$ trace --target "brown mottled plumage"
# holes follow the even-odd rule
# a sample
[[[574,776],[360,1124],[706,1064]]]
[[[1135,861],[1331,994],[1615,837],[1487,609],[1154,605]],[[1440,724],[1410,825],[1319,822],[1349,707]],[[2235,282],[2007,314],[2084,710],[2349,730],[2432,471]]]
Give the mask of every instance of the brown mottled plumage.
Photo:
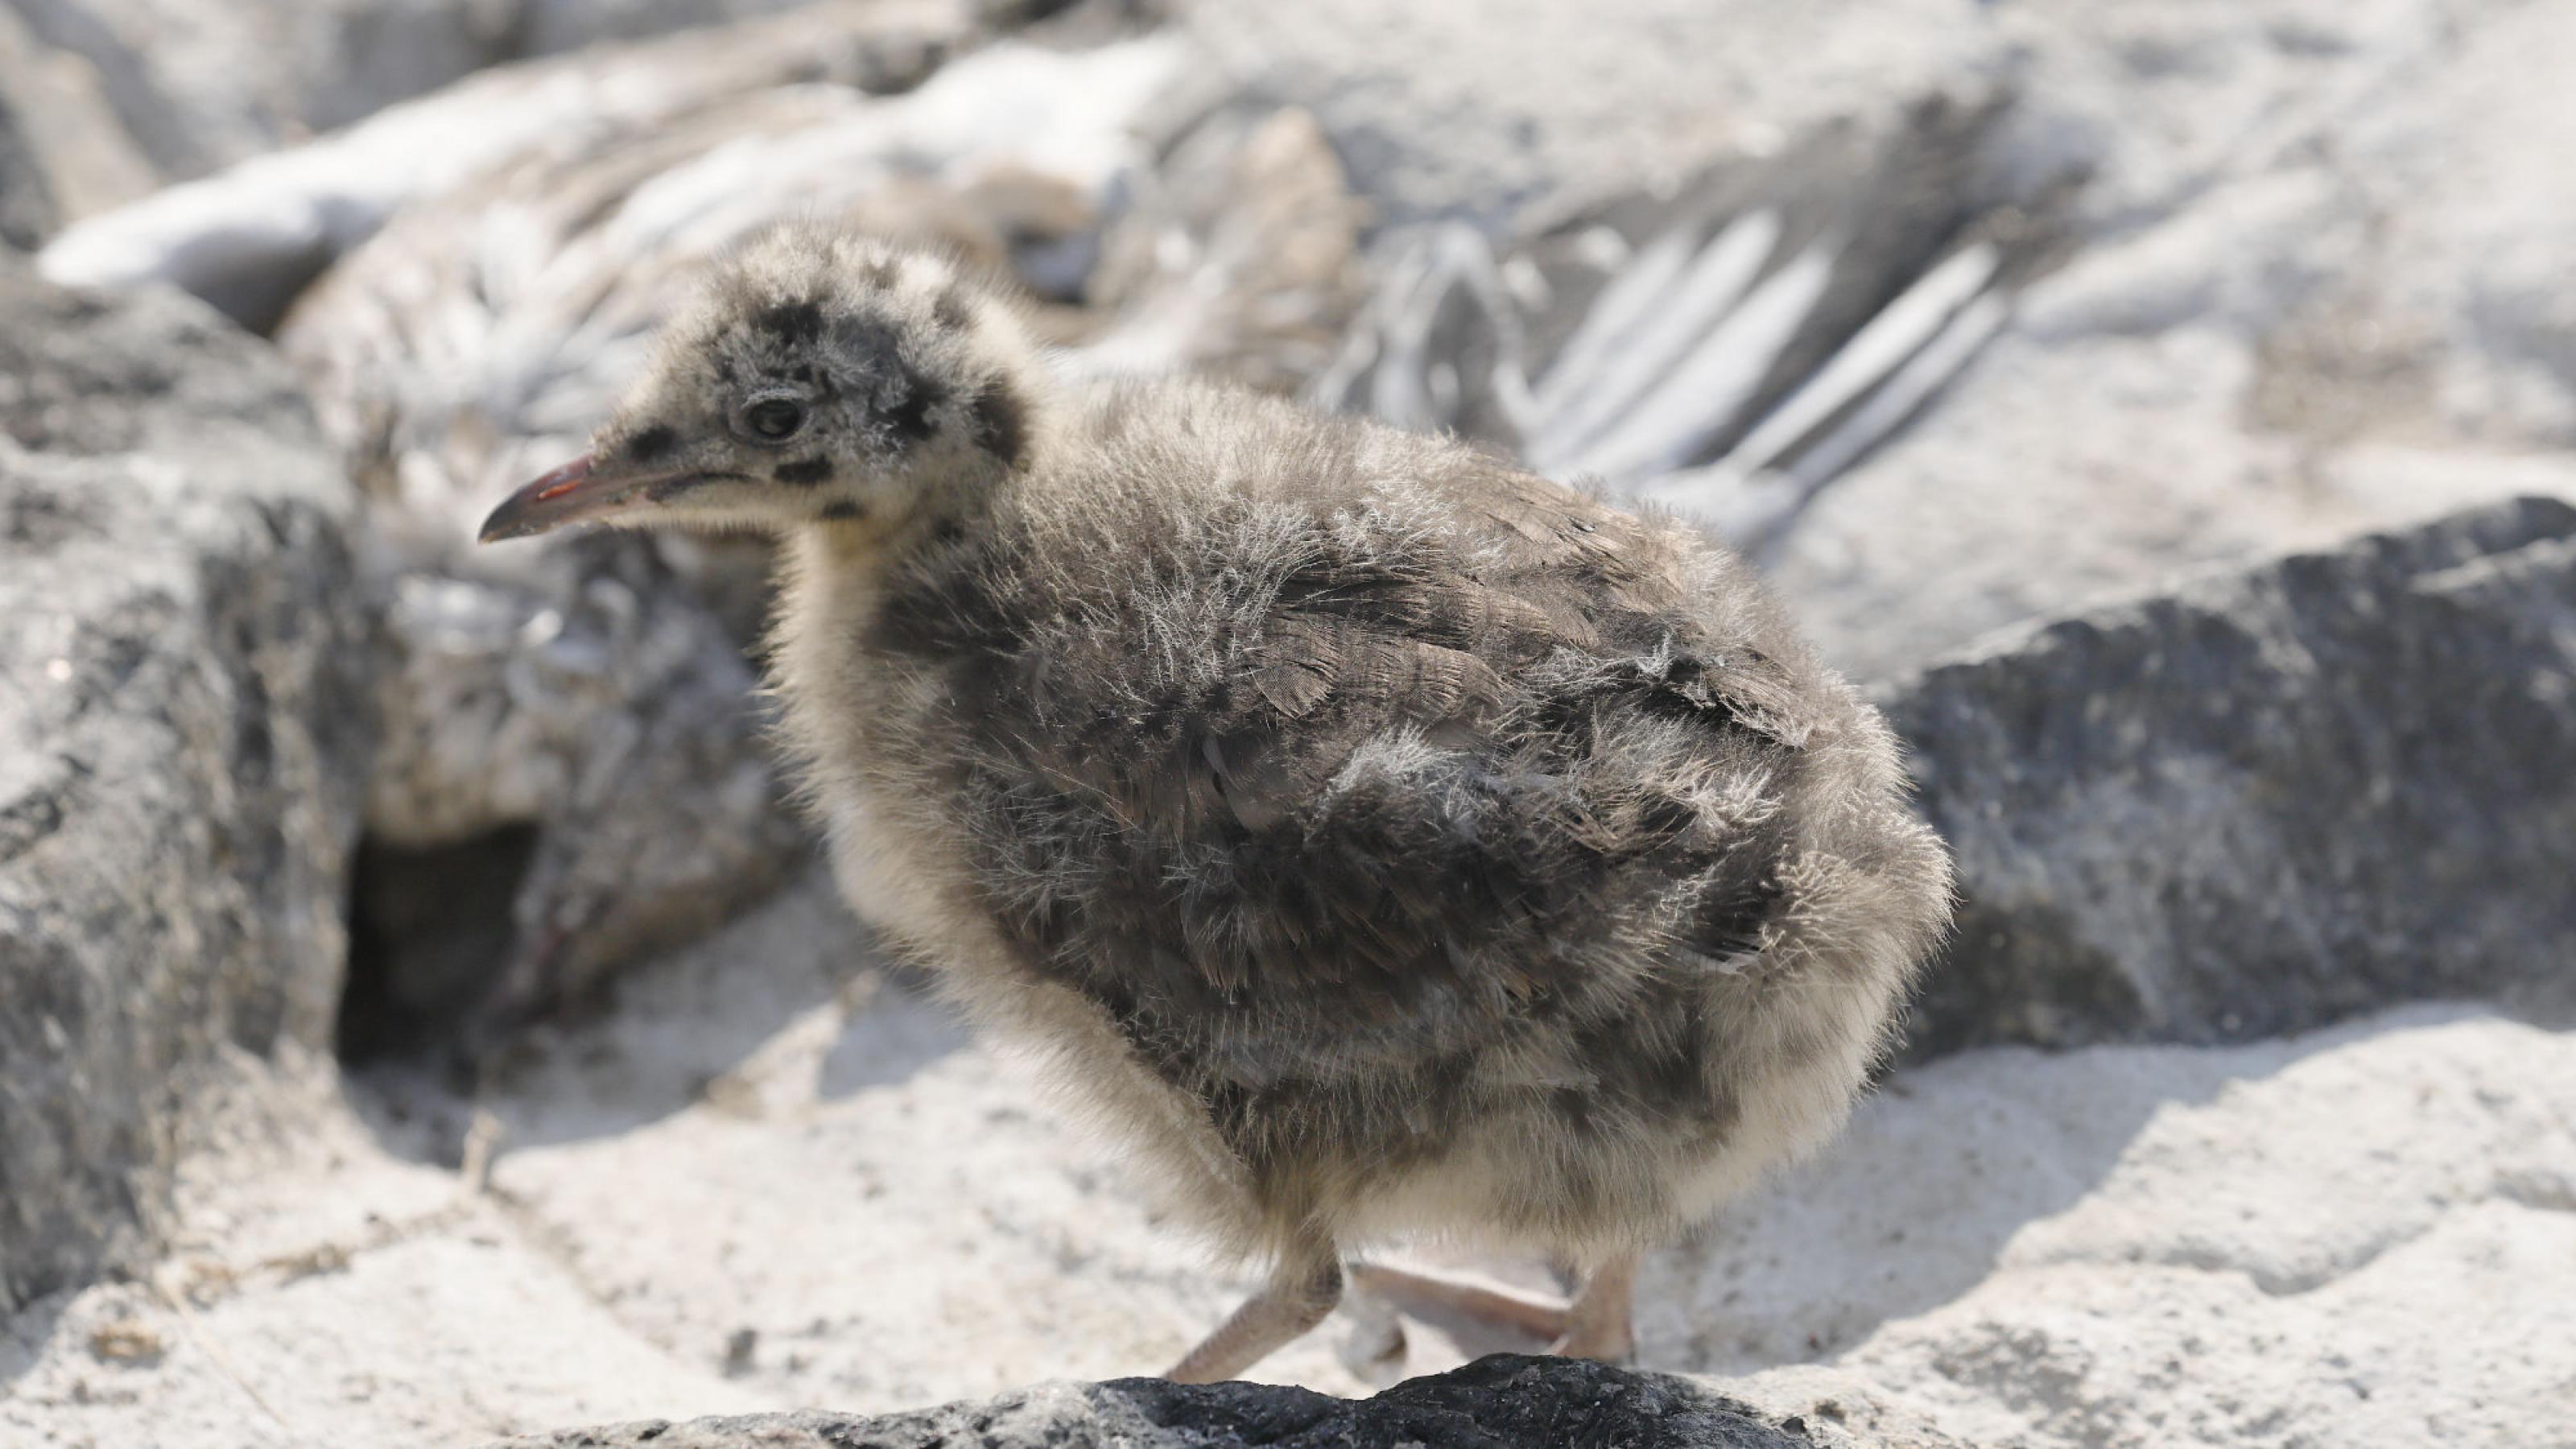
[[[587,459],[514,496],[485,529],[503,538],[582,518],[782,529],[793,537],[772,668],[852,903],[938,968],[978,1017],[1051,1049],[1068,1080],[1137,1142],[1185,1206],[1232,1245],[1274,1262],[1273,1283],[1174,1372],[1226,1376],[1318,1321],[1339,1294],[1344,1251],[1413,1233],[1539,1250],[1593,1270],[1587,1290],[1559,1315],[1468,1290],[1469,1306],[1563,1327],[1569,1352],[1623,1352],[1634,1258],[1839,1125],[1949,904],[1945,853],[1905,808],[1896,747],[1873,711],[1812,656],[1740,562],[1674,518],[1635,515],[1463,447],[1186,381],[1057,391],[1007,309],[944,262],[827,231],[783,230],[730,262]]]

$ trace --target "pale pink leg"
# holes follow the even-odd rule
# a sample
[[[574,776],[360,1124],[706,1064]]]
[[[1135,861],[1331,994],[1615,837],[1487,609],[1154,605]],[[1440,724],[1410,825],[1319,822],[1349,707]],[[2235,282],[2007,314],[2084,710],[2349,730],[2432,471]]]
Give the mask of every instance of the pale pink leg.
[[[1617,1362],[1629,1359],[1634,1351],[1632,1311],[1634,1288],[1641,1255],[1627,1250],[1593,1268],[1569,1308],[1563,1333],[1548,1349],[1553,1354]]]
[[[1488,1327],[1544,1342],[1567,1334],[1570,1322],[1568,1302],[1472,1277],[1368,1263],[1350,1265],[1351,1282],[1404,1308],[1458,1316]]]
[[[1273,1351],[1316,1327],[1338,1304],[1344,1284],[1336,1254],[1329,1248],[1282,1262],[1265,1285],[1163,1376],[1178,1383],[1209,1383],[1234,1378]]]

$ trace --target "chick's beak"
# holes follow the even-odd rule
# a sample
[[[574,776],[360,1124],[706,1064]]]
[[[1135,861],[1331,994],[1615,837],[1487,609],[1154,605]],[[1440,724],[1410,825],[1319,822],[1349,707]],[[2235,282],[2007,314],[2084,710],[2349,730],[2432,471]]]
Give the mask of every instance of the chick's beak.
[[[632,505],[651,503],[656,485],[668,482],[670,476],[615,466],[597,467],[594,455],[586,455],[552,470],[513,493],[486,518],[477,537],[483,543],[533,536],[570,523],[601,520],[630,510]]]

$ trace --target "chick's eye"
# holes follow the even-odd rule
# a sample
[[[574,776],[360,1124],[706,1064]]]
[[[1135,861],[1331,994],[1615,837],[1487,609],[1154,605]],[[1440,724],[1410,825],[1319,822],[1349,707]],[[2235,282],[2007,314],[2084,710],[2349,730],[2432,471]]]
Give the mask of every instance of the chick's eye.
[[[773,398],[753,403],[744,411],[744,424],[753,436],[764,441],[783,441],[795,435],[806,423],[806,411],[803,405],[791,399]]]

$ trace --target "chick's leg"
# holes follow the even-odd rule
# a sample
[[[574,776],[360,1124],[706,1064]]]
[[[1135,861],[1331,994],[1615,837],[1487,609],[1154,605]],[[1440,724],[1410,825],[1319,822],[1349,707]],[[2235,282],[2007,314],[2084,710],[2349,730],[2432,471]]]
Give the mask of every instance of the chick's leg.
[[[1209,1383],[1233,1378],[1278,1348],[1316,1327],[1339,1302],[1344,1284],[1337,1252],[1326,1247],[1283,1260],[1265,1285],[1164,1375],[1178,1383]]]
[[[1632,1316],[1633,1293],[1641,1255],[1627,1250],[1594,1267],[1570,1306],[1562,1336],[1550,1347],[1551,1354],[1623,1362],[1633,1355],[1634,1343]]]
[[[1504,1286],[1472,1275],[1443,1273],[1371,1263],[1355,1263],[1349,1268],[1353,1284],[1423,1318],[1455,1317],[1491,1328],[1542,1341],[1557,1339],[1569,1332],[1569,1306],[1565,1301]]]

